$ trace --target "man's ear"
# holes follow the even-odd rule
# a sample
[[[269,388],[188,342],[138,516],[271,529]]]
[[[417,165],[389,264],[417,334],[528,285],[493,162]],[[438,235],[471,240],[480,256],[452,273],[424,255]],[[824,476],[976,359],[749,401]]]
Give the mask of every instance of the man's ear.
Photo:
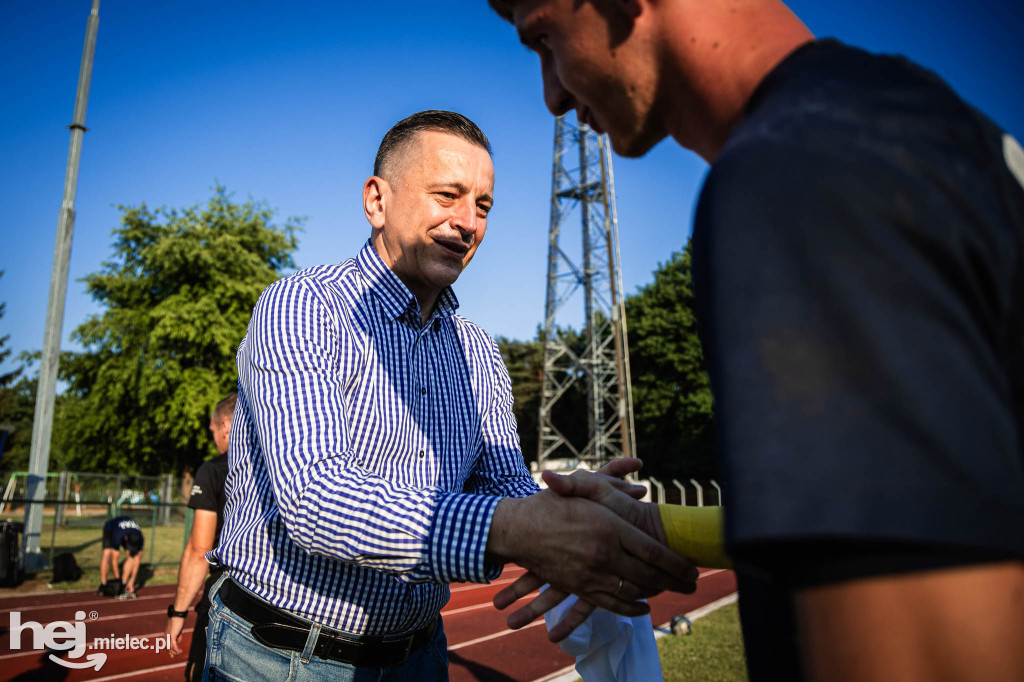
[[[368,221],[374,229],[380,229],[384,227],[387,202],[390,192],[390,188],[386,180],[377,176],[372,176],[365,181],[363,189],[363,197],[364,213]]]

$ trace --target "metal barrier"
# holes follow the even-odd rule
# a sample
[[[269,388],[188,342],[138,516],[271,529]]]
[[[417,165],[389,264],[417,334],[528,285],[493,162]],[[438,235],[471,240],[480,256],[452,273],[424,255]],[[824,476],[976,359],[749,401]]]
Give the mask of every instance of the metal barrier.
[[[714,480],[709,481],[712,490],[706,490],[703,483],[693,478],[689,478],[688,481],[693,492],[688,496],[687,491],[687,484],[672,478],[671,483],[674,490],[654,477],[648,479],[657,492],[656,496],[652,494],[656,502],[661,503],[680,504],[684,506],[691,505],[695,502],[697,506],[722,506],[723,502],[722,487]],[[674,496],[678,492],[678,501]]]

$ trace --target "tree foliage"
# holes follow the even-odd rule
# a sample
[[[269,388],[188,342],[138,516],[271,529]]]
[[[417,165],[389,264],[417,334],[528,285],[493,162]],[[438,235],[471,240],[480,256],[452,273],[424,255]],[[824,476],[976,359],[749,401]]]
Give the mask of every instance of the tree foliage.
[[[73,398],[62,416],[75,447],[73,458],[78,468],[147,474],[166,472],[197,465],[214,450],[206,432],[211,406],[236,385],[235,351],[245,332],[252,308],[262,290],[295,265],[292,258],[301,221],[290,217],[282,226],[271,223],[275,212],[258,202],[234,203],[223,187],[217,187],[206,205],[177,209],[120,206],[122,223],[114,230],[113,257],[84,279],[91,297],[105,309],[76,328],[72,336],[86,349],[61,364],[61,373]]]
[[[514,400],[513,410],[517,421],[517,428],[524,457],[529,463],[538,459],[539,433],[539,418],[543,373],[543,328],[538,327],[535,338],[529,341],[510,340],[503,338],[495,339],[511,376]],[[589,436],[587,432],[585,384],[582,380],[572,385],[559,399],[552,408],[551,419],[554,426],[571,442],[580,447],[587,442]],[[572,328],[560,328],[555,331],[567,346],[579,355],[583,352],[584,338]]]
[[[2,414],[2,401],[3,391],[7,389],[12,385],[22,372],[22,368],[19,367],[7,372],[0,373],[0,414]],[[6,347],[7,342],[10,338],[9,334],[0,336],[0,365],[11,355],[12,350]],[[6,306],[6,302],[0,302],[0,320],[4,317]],[[0,270],[0,278],[2,278],[4,271]]]
[[[0,457],[0,467],[9,468],[8,457],[4,456],[14,444],[14,435],[17,431],[14,415],[17,404],[18,392],[14,384],[22,373],[22,368],[18,367],[14,369],[0,373],[0,426],[15,427],[15,433],[0,432]],[[10,335],[2,335],[0,339],[0,365],[11,355],[12,350],[5,347]],[[0,306],[0,320],[5,314],[6,303],[2,302]],[[4,271],[0,271],[1,278]]]
[[[645,460],[644,474],[660,477],[713,478],[717,473],[713,428],[713,401],[697,331],[691,273],[691,245],[689,241],[683,252],[675,254],[655,271],[653,281],[625,301],[629,331],[630,358],[638,455]]]
[[[14,385],[0,391],[0,422],[14,428],[8,435],[0,463],[0,470],[11,471],[27,471],[29,466],[38,376],[20,378]],[[54,471],[71,468],[73,462],[70,454],[76,450],[72,441],[73,435],[67,428],[70,421],[66,417],[69,407],[79,400],[76,396],[66,393],[56,395],[53,408],[54,416],[49,459],[49,470]],[[31,362],[32,358],[22,356],[24,361]]]
[[[510,374],[514,400],[513,409],[515,416],[523,455],[527,462],[535,461],[537,457],[539,407],[543,368],[543,360],[542,347],[539,340],[542,331],[538,330],[537,338],[529,341],[510,340],[502,337],[495,339]]]

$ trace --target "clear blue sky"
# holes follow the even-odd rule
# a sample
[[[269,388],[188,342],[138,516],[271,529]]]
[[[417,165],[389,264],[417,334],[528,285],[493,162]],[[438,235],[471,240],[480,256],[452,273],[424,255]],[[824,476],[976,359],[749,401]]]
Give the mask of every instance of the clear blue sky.
[[[360,192],[380,139],[394,121],[427,107],[459,110],[477,122],[491,138],[495,150],[496,200],[485,242],[456,287],[464,313],[495,335],[530,339],[543,314],[553,120],[543,107],[536,58],[519,45],[511,28],[490,12],[484,0],[449,2],[175,1],[103,0],[78,189],[63,347],[71,350],[70,331],[97,310],[78,279],[97,270],[110,253],[111,232],[118,224],[117,204],[181,207],[205,202],[218,181],[241,199],[264,200],[282,216],[307,216],[296,259],[300,267],[340,260],[357,252],[370,231],[361,213]],[[40,348],[76,86],[90,0],[4,0],[0,22],[0,258],[0,301],[8,304],[0,329],[15,353]],[[1024,48],[1020,36],[1023,10],[1018,0],[899,2],[871,0],[802,1],[789,3],[819,37],[833,36],[875,51],[904,54],[938,72],[969,100],[1018,137],[1024,140]],[[702,161],[667,140],[641,160],[616,159],[615,169],[625,292],[649,282],[652,271],[686,240],[697,190],[706,168]]]

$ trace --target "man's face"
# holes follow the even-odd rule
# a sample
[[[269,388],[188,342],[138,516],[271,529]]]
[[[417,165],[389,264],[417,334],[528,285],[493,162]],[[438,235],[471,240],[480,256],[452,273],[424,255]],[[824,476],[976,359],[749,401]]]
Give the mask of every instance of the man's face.
[[[601,0],[515,0],[510,3],[514,24],[522,43],[540,57],[545,102],[550,111],[557,116],[575,108],[579,119],[599,133],[607,133],[616,152],[624,156],[641,156],[668,134],[657,110],[655,69],[648,58],[652,53],[648,44],[638,33],[638,24],[617,4]]]
[[[375,242],[382,259],[421,300],[432,299],[445,287],[454,283],[475,253],[485,234],[487,216],[493,201],[494,170],[488,151],[460,137],[437,131],[422,131],[398,154],[382,193],[381,227],[371,217],[371,223],[380,228],[379,240]]]
[[[226,452],[228,448],[228,444],[231,420],[225,419],[219,419],[215,416],[211,420],[209,428],[213,437],[218,453],[222,454]]]

